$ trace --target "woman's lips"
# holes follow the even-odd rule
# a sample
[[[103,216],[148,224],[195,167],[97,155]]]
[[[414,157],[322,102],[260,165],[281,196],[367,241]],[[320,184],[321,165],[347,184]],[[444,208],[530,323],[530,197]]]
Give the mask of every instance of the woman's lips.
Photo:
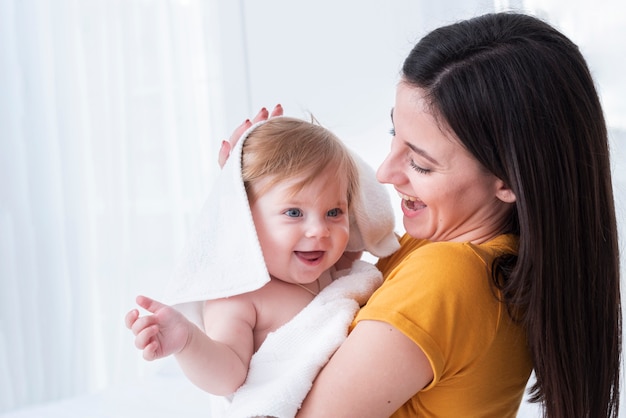
[[[427,205],[420,201],[415,197],[411,196],[398,192],[398,194],[402,200],[402,208],[405,215],[409,215],[413,214],[418,211],[424,209]]]

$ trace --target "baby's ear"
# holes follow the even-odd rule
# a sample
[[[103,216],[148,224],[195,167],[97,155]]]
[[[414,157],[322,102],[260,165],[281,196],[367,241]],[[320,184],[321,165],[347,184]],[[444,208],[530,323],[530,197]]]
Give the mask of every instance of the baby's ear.
[[[506,203],[513,203],[516,201],[516,197],[512,190],[505,184],[502,180],[498,179],[496,195],[497,198]]]

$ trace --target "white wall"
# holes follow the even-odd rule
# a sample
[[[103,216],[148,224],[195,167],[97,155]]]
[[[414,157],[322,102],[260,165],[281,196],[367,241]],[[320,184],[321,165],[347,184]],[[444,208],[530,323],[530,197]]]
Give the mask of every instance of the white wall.
[[[225,104],[230,127],[238,124],[261,107],[281,103],[289,115],[305,117],[311,111],[322,124],[332,129],[353,147],[363,150],[364,156],[377,165],[388,146],[389,114],[393,102],[395,85],[403,59],[418,38],[432,28],[475,13],[494,10],[491,1],[463,1],[433,2],[409,0],[389,2],[352,0],[339,2],[331,0],[322,0],[314,2],[274,0],[260,2],[244,0],[221,5],[221,13],[225,13],[230,19],[222,19],[223,33],[229,33],[223,41],[238,59],[226,64],[225,72],[235,72],[239,78],[231,78],[225,88],[226,96],[232,95],[238,99]],[[235,34],[232,27],[240,27],[243,31]],[[232,21],[239,16],[244,25]],[[247,71],[241,71],[240,65],[246,65]],[[236,55],[233,50],[242,51]]]

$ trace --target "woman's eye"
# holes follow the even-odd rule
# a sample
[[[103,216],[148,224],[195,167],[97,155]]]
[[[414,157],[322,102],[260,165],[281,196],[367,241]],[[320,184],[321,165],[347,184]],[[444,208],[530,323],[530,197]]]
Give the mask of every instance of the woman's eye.
[[[286,215],[290,217],[300,217],[302,216],[302,212],[300,209],[294,208],[290,208],[292,209],[289,209],[284,212],[285,214]]]
[[[337,217],[341,215],[343,213],[341,209],[337,208],[333,208],[335,209],[332,209],[327,212],[327,216],[332,217]]]
[[[428,169],[423,168],[419,166],[411,159],[409,162],[409,163],[411,167],[412,168],[419,173],[426,174],[430,173],[430,170]]]

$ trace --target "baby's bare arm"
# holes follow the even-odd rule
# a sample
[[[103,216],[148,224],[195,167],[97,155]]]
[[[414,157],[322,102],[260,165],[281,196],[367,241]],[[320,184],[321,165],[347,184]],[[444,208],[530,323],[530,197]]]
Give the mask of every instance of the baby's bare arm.
[[[229,395],[244,383],[248,371],[250,360],[254,351],[254,343],[253,332],[256,320],[256,310],[248,298],[235,296],[230,298],[205,302],[204,313],[205,332],[196,327],[191,332],[185,348],[176,355],[176,359],[187,376],[195,385],[208,392],[218,395]]]

